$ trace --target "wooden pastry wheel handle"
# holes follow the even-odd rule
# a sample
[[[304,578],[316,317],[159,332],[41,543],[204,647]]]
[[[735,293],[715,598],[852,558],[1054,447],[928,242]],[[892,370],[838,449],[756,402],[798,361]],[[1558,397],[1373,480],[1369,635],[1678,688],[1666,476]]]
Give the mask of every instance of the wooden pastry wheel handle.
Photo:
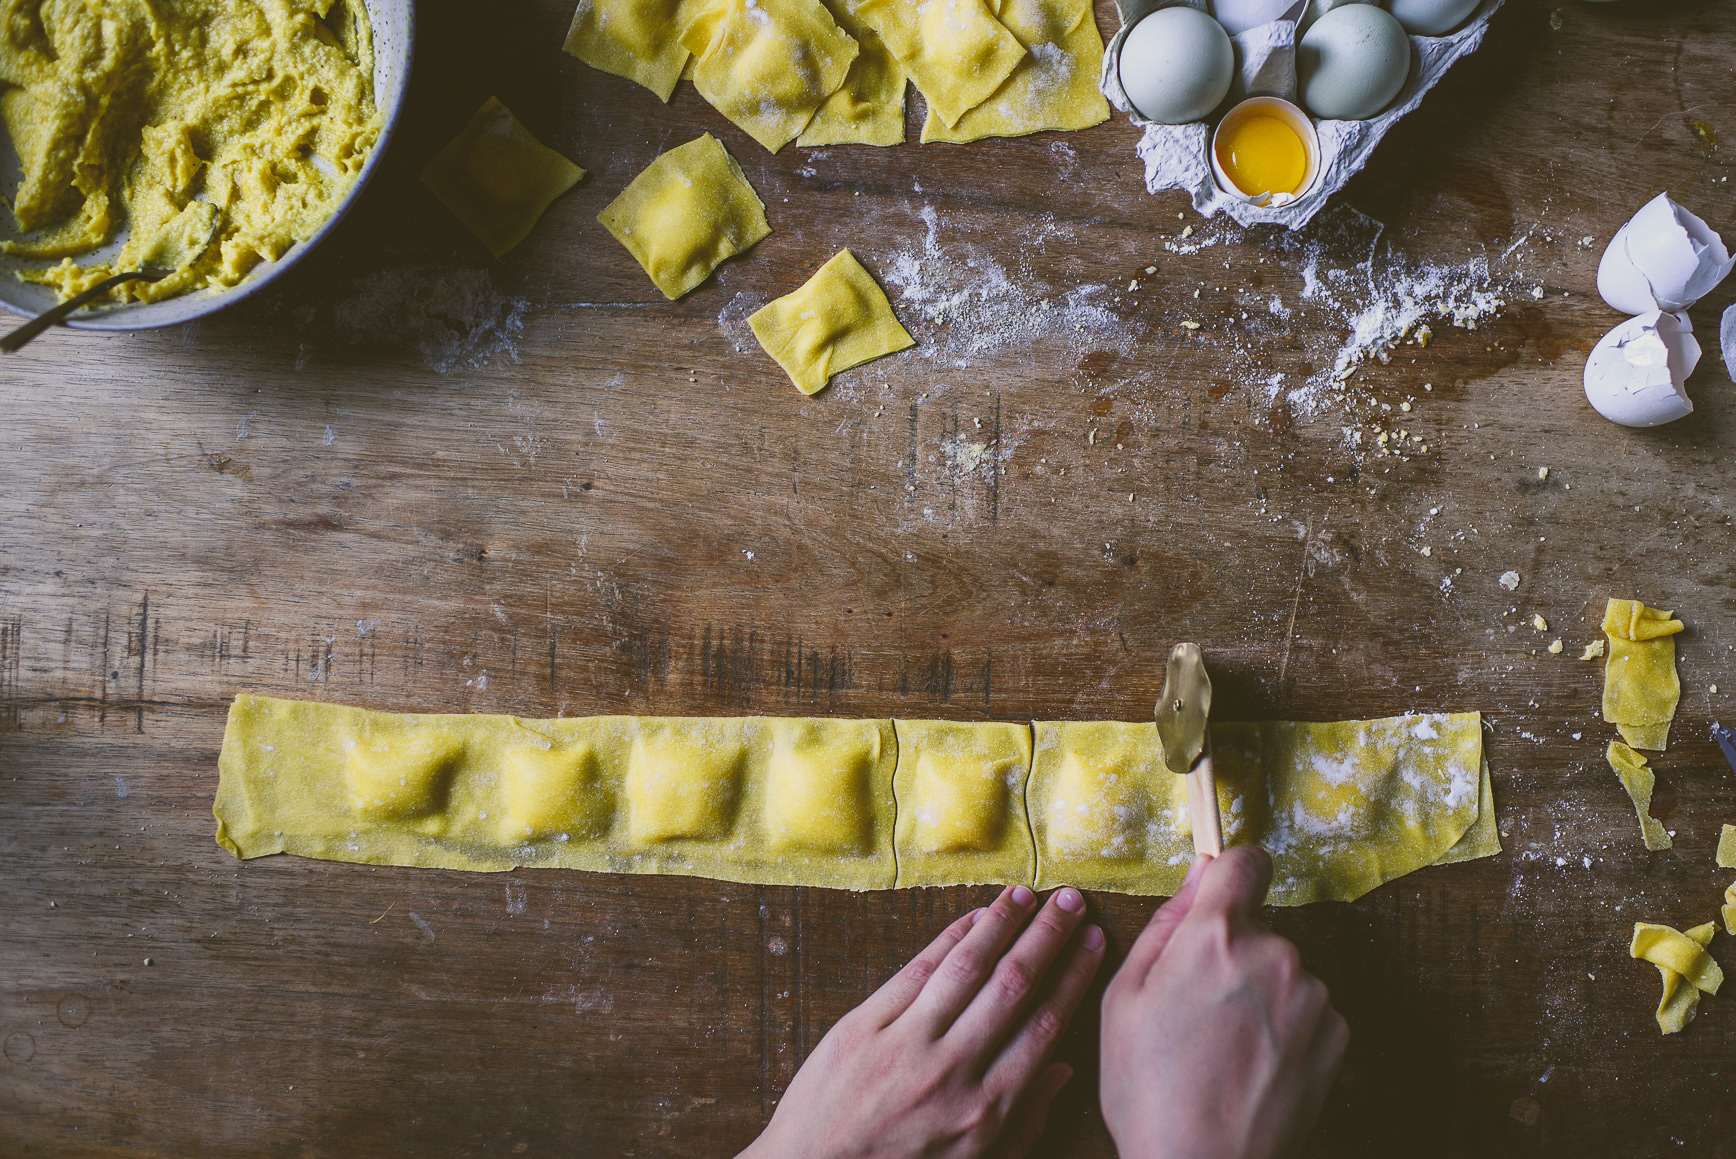
[[[1191,819],[1195,853],[1216,857],[1223,852],[1222,830],[1211,753],[1204,753],[1186,776],[1189,813]]]

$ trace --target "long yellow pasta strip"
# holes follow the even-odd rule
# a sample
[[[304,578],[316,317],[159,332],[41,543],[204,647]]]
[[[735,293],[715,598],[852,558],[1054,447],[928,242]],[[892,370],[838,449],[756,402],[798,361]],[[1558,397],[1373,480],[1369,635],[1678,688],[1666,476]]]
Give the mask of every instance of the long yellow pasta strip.
[[[609,716],[530,721],[509,716],[396,714],[242,694],[230,709],[214,809],[219,843],[242,859],[283,852],[330,860],[480,870],[540,866],[864,889],[988,882],[1063,883],[1134,893],[1171,893],[1184,875],[1192,844],[1174,806],[1186,796],[1180,780],[1166,770],[1151,724],[1051,723],[1025,724],[874,720]],[[1213,726],[1231,841],[1259,841],[1273,850],[1277,871],[1269,901],[1281,905],[1353,897],[1421,866],[1490,855],[1501,850],[1476,713],[1316,725],[1282,723]]]

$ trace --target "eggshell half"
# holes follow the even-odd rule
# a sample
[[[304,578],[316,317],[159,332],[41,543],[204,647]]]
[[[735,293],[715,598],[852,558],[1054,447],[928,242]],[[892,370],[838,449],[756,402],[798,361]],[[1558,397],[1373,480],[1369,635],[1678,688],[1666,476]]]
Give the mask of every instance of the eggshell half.
[[[1694,407],[1683,387],[1702,354],[1686,315],[1653,310],[1622,322],[1596,344],[1587,362],[1583,383],[1587,399],[1599,413],[1612,421],[1628,427],[1654,427],[1689,415]]]
[[[1722,281],[1736,264],[1719,235],[1700,218],[1674,202],[1664,193],[1647,203],[1614,236],[1599,263],[1598,292],[1615,309],[1634,314],[1655,310],[1684,311]]]

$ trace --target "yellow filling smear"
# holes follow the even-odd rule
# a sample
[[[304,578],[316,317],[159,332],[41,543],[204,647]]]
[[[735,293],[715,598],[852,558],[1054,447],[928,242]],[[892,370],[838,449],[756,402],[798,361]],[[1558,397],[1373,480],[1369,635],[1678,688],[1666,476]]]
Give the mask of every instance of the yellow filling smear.
[[[800,391],[811,396],[825,387],[833,375],[915,344],[896,318],[885,295],[875,280],[847,248],[838,252],[799,289],[772,302],[749,317],[749,324],[763,349],[777,361]]]
[[[628,249],[667,298],[676,299],[700,285],[723,260],[746,251],[771,232],[762,203],[738,165],[717,139],[708,133],[659,156],[627,186],[625,190],[598,215],[598,220]]]
[[[1601,626],[1610,639],[1603,694],[1603,719],[1616,725],[1624,740],[1634,748],[1661,751],[1666,747],[1669,728],[1679,700],[1680,686],[1675,667],[1674,635],[1684,630],[1684,624],[1670,612],[1653,609],[1636,600],[1610,599]]]
[[[1647,766],[1646,758],[1621,741],[1611,741],[1605,756],[1633,802],[1642,830],[1642,838],[1648,850],[1657,851],[1672,848],[1673,841],[1662,823],[1650,816],[1651,800],[1655,783],[1655,775]]]
[[[220,844],[242,858],[285,852],[330,860],[480,870],[541,866],[865,889],[985,882],[1063,883],[1133,893],[1173,893],[1191,860],[1181,779],[1166,770],[1150,723],[1009,723],[771,718],[602,717],[524,720],[508,716],[391,714],[243,694],[231,707],[214,807]],[[1220,763],[1220,803],[1232,843],[1261,841],[1274,851],[1273,905],[1351,898],[1416,868],[1500,851],[1478,717],[1475,713],[1327,724],[1272,723],[1213,727]]]
[[[422,181],[495,257],[501,257],[526,238],[550,203],[584,177],[584,170],[537,140],[497,98],[489,98],[458,135],[432,159],[422,174]]]
[[[1695,1015],[1700,993],[1715,994],[1723,982],[1722,970],[1706,951],[1715,932],[1715,923],[1709,922],[1683,932],[1662,925],[1635,923],[1629,951],[1633,958],[1649,961],[1658,967],[1663,984],[1656,1019],[1662,1034],[1678,1033]]]
[[[374,104],[372,29],[359,2],[330,13],[329,0],[173,0],[87,0],[83,3],[16,0],[0,21],[0,115],[24,169],[11,206],[19,230],[32,236],[0,244],[0,250],[27,258],[62,259],[58,265],[19,274],[69,297],[117,272],[156,266],[176,271],[156,283],[133,282],[112,292],[117,299],[156,301],[202,289],[231,287],[319,231],[351,189],[381,132],[382,119]],[[123,228],[131,231],[116,257],[88,265],[75,261],[107,244]]]

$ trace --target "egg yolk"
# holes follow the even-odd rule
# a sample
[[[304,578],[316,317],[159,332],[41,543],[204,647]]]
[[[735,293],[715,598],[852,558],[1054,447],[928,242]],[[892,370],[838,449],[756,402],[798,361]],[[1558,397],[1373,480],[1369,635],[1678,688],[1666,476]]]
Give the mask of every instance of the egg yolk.
[[[1306,146],[1297,132],[1282,118],[1270,115],[1252,115],[1239,120],[1221,132],[1217,145],[1218,161],[1224,172],[1240,191],[1251,196],[1274,193],[1298,193],[1308,168]]]

